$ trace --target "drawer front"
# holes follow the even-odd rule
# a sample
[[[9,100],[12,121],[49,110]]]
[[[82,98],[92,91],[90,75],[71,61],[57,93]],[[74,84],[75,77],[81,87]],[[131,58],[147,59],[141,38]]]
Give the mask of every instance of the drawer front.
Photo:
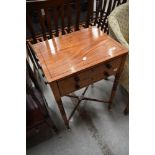
[[[92,69],[92,76],[94,77],[95,76],[99,76],[104,77],[104,74],[106,76],[115,75],[120,65],[121,59],[122,58],[118,58],[118,59],[107,62],[103,64],[98,65]]]
[[[121,58],[119,58],[108,62],[104,64],[105,71],[108,72],[109,75],[115,75],[117,72],[119,68],[121,62]]]
[[[80,79],[80,81],[87,80],[89,78],[91,78],[92,74],[92,70],[90,69],[88,70],[87,70],[78,74],[78,76]]]
[[[105,77],[104,73],[99,73],[101,74],[96,74],[92,76],[92,81],[95,82],[99,81],[105,78]]]
[[[88,86],[88,85],[103,79],[111,75],[115,75],[118,69],[121,62],[121,58],[118,58],[118,59],[107,62],[105,64],[101,64],[96,66],[93,68],[85,71],[73,76],[65,78],[65,79],[58,81],[59,90],[62,96],[70,93],[86,86]]]
[[[66,78],[58,82],[59,92],[60,90],[61,95],[65,95],[76,90],[76,83],[73,77],[68,77],[70,78]]]
[[[92,81],[91,78],[91,70],[86,70],[88,71],[85,71],[71,77],[66,78],[58,82],[59,90],[61,94],[61,95],[65,95],[72,92],[84,87],[89,85],[89,83],[90,85]]]

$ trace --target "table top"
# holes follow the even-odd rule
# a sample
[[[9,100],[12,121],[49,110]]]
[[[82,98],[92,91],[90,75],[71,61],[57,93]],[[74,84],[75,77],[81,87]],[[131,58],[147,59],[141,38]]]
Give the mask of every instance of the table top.
[[[95,27],[84,29],[74,32],[65,35],[34,44],[32,47],[37,55],[38,57],[46,77],[49,83],[63,78],[92,67],[96,65],[107,61],[111,59],[113,59],[122,55],[127,54],[128,50],[128,49],[124,47],[102,31]]]

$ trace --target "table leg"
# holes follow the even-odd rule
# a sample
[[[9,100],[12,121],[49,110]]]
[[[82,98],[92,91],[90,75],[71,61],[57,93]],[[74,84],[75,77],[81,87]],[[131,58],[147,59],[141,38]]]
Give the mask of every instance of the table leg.
[[[61,95],[60,95],[58,87],[57,82],[52,83],[50,85],[52,90],[57,104],[61,115],[65,124],[67,128],[68,130],[69,128],[69,121],[68,121],[66,113],[64,108],[63,105],[61,98]]]
[[[124,110],[124,114],[127,115],[129,112],[129,92],[128,95],[128,102]]]
[[[108,109],[109,110],[111,110],[113,100],[116,93],[117,88],[121,74],[123,70],[125,61],[126,60],[126,56],[123,56],[121,62],[120,66],[117,73],[116,72],[115,78],[112,89],[111,95],[108,104],[109,102]]]
[[[124,114],[127,115],[129,112],[129,101],[124,110]]]
[[[112,90],[109,102],[108,103],[108,110],[111,110],[113,100],[116,93],[117,88],[119,81],[119,74],[116,74],[114,82],[112,89]]]
[[[69,121],[67,120],[67,116],[64,108],[63,105],[61,98],[58,100],[56,100],[57,104],[59,109],[64,122],[68,130],[69,129],[70,129],[69,125]]]

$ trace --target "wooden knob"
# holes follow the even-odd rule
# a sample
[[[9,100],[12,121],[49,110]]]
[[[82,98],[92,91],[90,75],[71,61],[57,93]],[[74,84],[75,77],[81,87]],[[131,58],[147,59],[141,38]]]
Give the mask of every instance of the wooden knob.
[[[75,86],[76,89],[79,89],[80,87],[77,83]]]
[[[104,74],[105,76],[109,76],[108,72],[105,71]]]
[[[107,80],[109,75],[108,72],[105,71],[104,73],[105,77],[105,80]]]
[[[48,83],[46,80],[45,82],[46,86]]]
[[[109,69],[112,68],[112,65],[108,63],[104,65],[107,66],[105,67]]]
[[[74,80],[77,82],[81,81],[79,80],[81,79],[77,76],[73,78],[75,79]]]

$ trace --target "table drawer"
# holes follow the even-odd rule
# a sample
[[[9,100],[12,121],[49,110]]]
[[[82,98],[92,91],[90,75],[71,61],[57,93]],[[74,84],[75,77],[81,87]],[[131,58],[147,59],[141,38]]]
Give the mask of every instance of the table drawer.
[[[82,72],[76,75],[74,75],[70,77],[68,77],[62,80],[58,81],[59,90],[62,96],[77,90],[86,86],[88,86],[88,85],[103,79],[111,75],[115,75],[115,74],[117,71],[120,64],[121,60],[119,57],[118,59],[110,61],[104,64],[97,65],[97,66],[93,68]]]
[[[84,87],[89,85],[89,83],[90,85],[92,81],[91,78],[91,70],[86,70],[88,71],[85,71],[71,77],[66,78],[58,82],[59,90],[61,94],[61,95],[65,95],[72,92]]]
[[[104,68],[106,72],[108,72],[109,75],[114,75],[118,72],[117,71],[119,68],[121,62],[121,58],[119,58],[108,62],[104,64]]]
[[[59,92],[60,90],[61,95],[65,95],[76,90],[75,84],[76,85],[75,81],[73,77],[68,77],[70,78],[66,78],[58,82]]]
[[[104,77],[104,74],[106,76],[115,75],[115,74],[117,71],[119,67],[121,60],[121,58],[116,59],[111,61],[109,61],[103,64],[98,65],[92,69],[92,75],[94,79],[97,75],[98,76]]]
[[[104,72],[102,73],[93,75],[92,78],[93,83],[101,80],[105,78]]]

